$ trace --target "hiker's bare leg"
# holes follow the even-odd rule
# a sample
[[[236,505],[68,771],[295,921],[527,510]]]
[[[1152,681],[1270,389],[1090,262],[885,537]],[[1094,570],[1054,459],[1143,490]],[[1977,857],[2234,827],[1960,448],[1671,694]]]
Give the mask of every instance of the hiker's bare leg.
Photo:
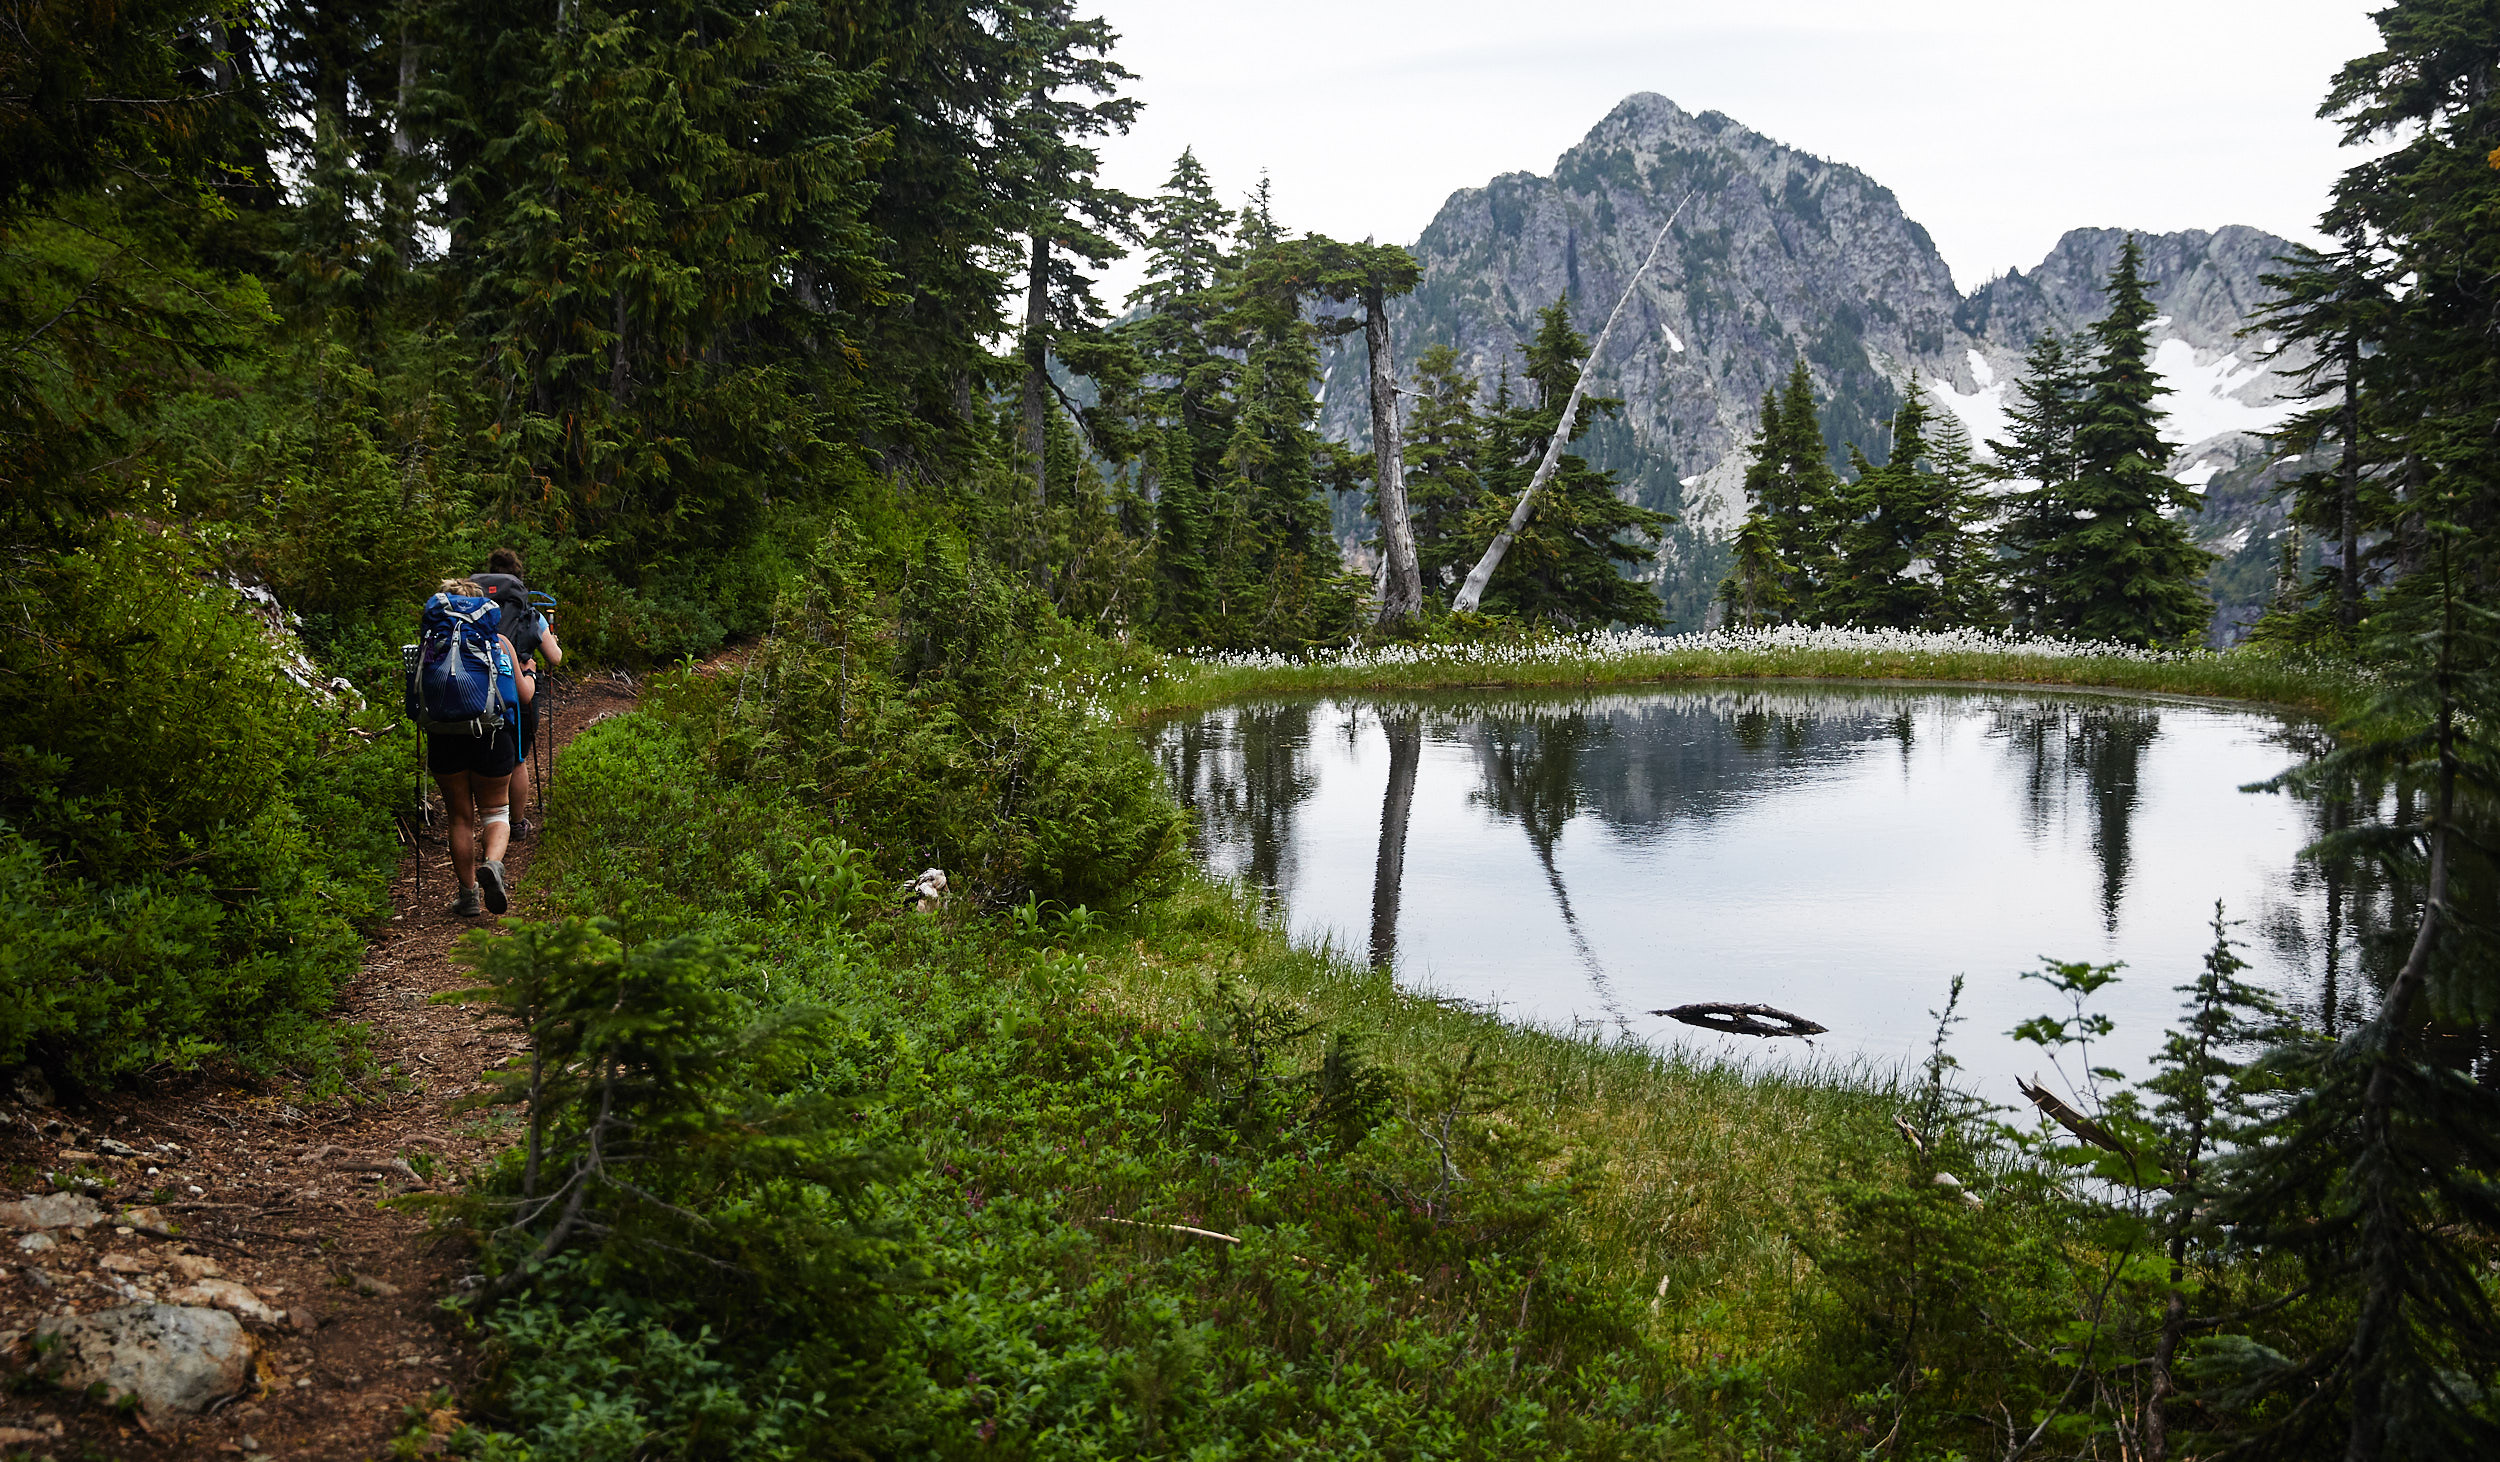
[[[442,793],[449,824],[446,835],[459,889],[466,890],[476,886],[478,803],[472,792],[470,774],[463,772],[436,775],[435,779]]]
[[[509,804],[515,816],[527,816],[531,803],[531,763],[526,758],[519,762],[509,781]]]
[[[512,777],[485,778],[471,774],[468,780],[482,820],[482,846],[479,854],[481,861],[500,861],[504,858],[510,835],[508,815]],[[508,816],[498,817],[491,815],[502,811]]]

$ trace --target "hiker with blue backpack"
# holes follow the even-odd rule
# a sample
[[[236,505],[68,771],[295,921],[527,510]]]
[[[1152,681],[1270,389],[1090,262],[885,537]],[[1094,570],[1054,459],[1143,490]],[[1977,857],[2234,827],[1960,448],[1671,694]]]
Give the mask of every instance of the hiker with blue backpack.
[[[420,641],[409,658],[407,710],[427,739],[426,764],[441,792],[450,822],[448,841],[460,888],[452,912],[463,917],[506,912],[510,894],[503,859],[509,841],[511,777],[521,762],[522,711],[534,699],[535,673],[521,666],[512,642],[500,629],[503,611],[482,585],[471,579],[446,580],[422,608]]]
[[[560,666],[564,655],[552,621],[553,599],[529,590],[524,580],[522,559],[515,549],[497,548],[490,553],[488,571],[471,576],[495,601],[502,612],[501,629],[516,651],[520,669],[534,678],[541,658],[550,667]],[[510,805],[517,810],[531,805],[532,754],[537,741],[540,706],[535,698],[523,703],[520,714],[520,759],[510,790]]]

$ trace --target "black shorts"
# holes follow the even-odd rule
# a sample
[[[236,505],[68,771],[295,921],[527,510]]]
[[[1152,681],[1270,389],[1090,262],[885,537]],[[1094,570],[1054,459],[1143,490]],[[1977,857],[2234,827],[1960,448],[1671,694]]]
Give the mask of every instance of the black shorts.
[[[514,726],[506,725],[490,736],[469,736],[446,734],[428,734],[427,767],[435,776],[465,772],[479,777],[498,778],[507,776],[519,765],[520,755]]]
[[[536,699],[521,703],[519,715],[521,736],[519,750],[520,757],[526,759],[536,742],[538,725],[538,709]]]

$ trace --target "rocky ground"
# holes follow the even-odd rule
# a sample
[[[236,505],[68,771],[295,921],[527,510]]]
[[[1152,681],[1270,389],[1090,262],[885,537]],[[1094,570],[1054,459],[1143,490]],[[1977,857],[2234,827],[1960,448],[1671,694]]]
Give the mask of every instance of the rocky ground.
[[[479,923],[448,914],[452,876],[440,834],[427,833],[392,889],[396,913],[370,944],[361,973],[343,993],[337,1019],[367,1033],[372,1075],[352,1099],[318,1104],[293,1085],[210,1073],[67,1102],[27,1074],[0,1095],[0,1344],[21,1383],[0,1393],[0,1456],[370,1458],[404,1435],[418,1442],[447,1430],[474,1363],[438,1306],[465,1274],[461,1246],[430,1230],[420,1207],[388,1200],[453,1189],[506,1142],[498,1113],[458,1110],[484,1072],[522,1047],[511,1025],[480,1009],[431,1004],[431,997],[469,983],[449,958],[453,941]],[[566,684],[553,702],[549,747],[631,704],[630,684],[600,680]],[[520,838],[509,855],[519,913],[529,910],[534,837]],[[82,1393],[96,1384],[141,1398],[116,1406]]]

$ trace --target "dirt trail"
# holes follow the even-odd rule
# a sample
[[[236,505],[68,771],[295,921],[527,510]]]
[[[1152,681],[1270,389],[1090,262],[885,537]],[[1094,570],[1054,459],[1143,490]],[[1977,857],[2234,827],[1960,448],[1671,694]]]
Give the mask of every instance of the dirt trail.
[[[421,1217],[379,1207],[377,1199],[412,1191],[448,1191],[498,1149],[476,1114],[451,1110],[487,1070],[523,1045],[510,1026],[481,1011],[429,1004],[429,996],[467,984],[448,956],[460,934],[493,921],[454,918],[448,911],[453,880],[440,831],[429,831],[392,885],[396,914],[368,947],[361,972],[343,993],[337,1019],[367,1027],[374,1064],[391,1073],[354,1104],[315,1105],[283,1084],[199,1078],[144,1086],[77,1105],[34,1106],[0,1097],[0,1201],[46,1191],[76,1168],[109,1183],[96,1196],[110,1211],[154,1203],[163,1237],[113,1223],[49,1231],[54,1247],[23,1251],[19,1230],[0,1226],[0,1332],[24,1332],[46,1314],[85,1313],[169,1296],[186,1284],[174,1260],[208,1258],[285,1316],[247,1324],[261,1342],[261,1386],[201,1416],[149,1426],[57,1393],[0,1394],[0,1456],[372,1458],[407,1428],[407,1408],[469,1383],[474,1358],[452,1342],[436,1304],[461,1277],[460,1255],[427,1235]],[[587,725],[631,707],[630,687],[604,680],[571,680],[559,687],[544,734],[555,751]],[[516,840],[506,860],[515,882],[514,915],[532,912],[535,835]],[[423,861],[422,900],[411,875]]]

